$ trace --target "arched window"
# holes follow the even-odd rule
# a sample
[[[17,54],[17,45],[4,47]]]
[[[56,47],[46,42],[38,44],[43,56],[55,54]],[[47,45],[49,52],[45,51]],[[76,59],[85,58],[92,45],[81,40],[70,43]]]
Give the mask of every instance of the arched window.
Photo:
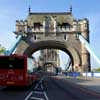
[[[36,40],[36,35],[34,35],[34,40]]]
[[[67,28],[71,28],[71,25],[68,23],[62,23],[62,27]]]
[[[64,34],[64,38],[66,41],[66,34]]]
[[[39,29],[44,26],[42,24],[38,22],[39,23],[34,23],[34,29],[38,29],[37,28]]]

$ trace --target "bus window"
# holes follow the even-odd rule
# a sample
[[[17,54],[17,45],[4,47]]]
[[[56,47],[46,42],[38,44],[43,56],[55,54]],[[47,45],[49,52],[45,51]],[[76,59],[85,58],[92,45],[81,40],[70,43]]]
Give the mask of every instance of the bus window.
[[[6,57],[0,57],[0,69],[23,69],[24,67],[24,58],[20,58],[14,57],[4,56]]]
[[[29,58],[27,58],[27,62],[28,70],[27,69],[28,73],[31,73],[36,72],[37,67],[36,67],[34,62],[33,59]]]

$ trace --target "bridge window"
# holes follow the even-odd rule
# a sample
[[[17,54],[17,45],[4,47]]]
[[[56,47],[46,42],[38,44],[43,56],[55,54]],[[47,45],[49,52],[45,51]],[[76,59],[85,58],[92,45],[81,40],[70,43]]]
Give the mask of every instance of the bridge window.
[[[68,23],[62,23],[62,27],[66,28],[70,28],[72,26]]]
[[[61,28],[62,25],[59,23],[56,25]]]
[[[3,56],[5,57],[1,57],[0,60],[0,69],[23,69],[24,67],[24,59],[19,57],[15,57]]]
[[[34,29],[39,29],[44,26],[40,23],[34,23]]]
[[[71,25],[68,23],[62,23],[61,25],[59,22],[57,26],[61,28],[66,28],[64,29],[68,28],[71,28]]]
[[[34,40],[36,40],[36,35],[34,35]]]
[[[28,28],[27,26],[28,30],[27,28],[28,32],[32,32],[32,27],[28,26]]]
[[[64,38],[66,41],[66,34],[64,34]]]

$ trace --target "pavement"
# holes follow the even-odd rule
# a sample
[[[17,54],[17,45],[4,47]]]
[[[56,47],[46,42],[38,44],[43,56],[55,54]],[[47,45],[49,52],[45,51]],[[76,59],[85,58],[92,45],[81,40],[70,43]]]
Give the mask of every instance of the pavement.
[[[58,77],[61,78],[66,79],[66,80],[75,84],[81,85],[82,86],[86,88],[96,92],[99,93],[100,93],[100,78],[90,77],[76,77],[78,78],[72,77],[68,77],[61,75]]]
[[[98,94],[93,91],[85,89],[84,87],[76,84],[70,81],[70,82],[64,78],[63,77],[55,76],[56,77],[52,77],[48,79],[48,86],[47,95],[49,99],[50,100],[100,100],[100,94]]]

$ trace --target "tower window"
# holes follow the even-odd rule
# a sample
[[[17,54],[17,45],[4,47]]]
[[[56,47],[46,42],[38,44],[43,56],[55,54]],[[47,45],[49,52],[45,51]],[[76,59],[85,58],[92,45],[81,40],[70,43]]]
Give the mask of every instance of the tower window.
[[[64,34],[64,38],[66,41],[66,34]]]
[[[36,40],[36,35],[34,35],[34,40]]]
[[[34,29],[38,28],[39,30],[43,25],[40,23],[34,23]]]
[[[66,28],[70,28],[72,26],[68,23],[62,23],[62,27]]]

